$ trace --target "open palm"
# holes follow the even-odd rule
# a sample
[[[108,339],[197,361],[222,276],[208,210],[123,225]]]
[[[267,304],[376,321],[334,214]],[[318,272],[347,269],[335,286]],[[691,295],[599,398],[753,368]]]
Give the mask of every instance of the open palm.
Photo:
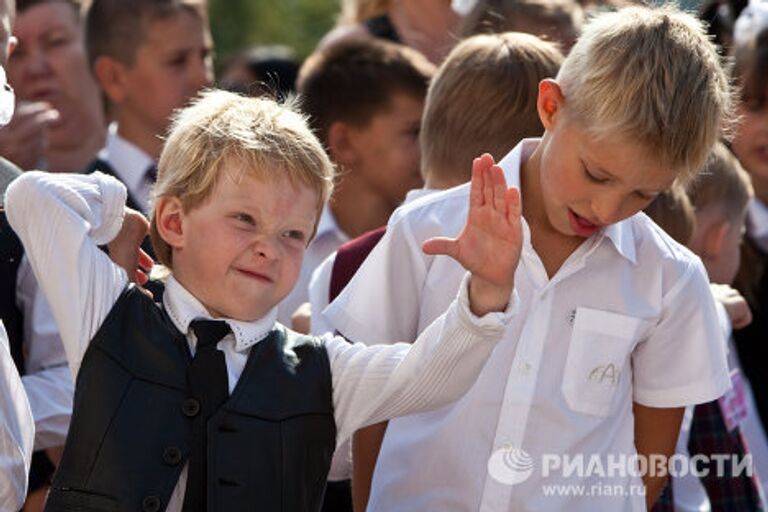
[[[502,293],[506,291],[508,297],[514,286],[514,275],[520,258],[522,243],[521,204],[519,191],[515,188],[508,188],[501,168],[496,165],[491,155],[485,154],[473,162],[468,220],[456,239],[434,238],[424,242],[423,249],[427,254],[446,255],[453,258],[472,274],[472,281],[486,289],[494,289]]]

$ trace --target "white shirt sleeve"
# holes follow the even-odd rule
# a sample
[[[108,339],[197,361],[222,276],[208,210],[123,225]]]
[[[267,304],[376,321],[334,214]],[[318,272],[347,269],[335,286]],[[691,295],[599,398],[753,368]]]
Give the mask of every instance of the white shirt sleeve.
[[[651,331],[647,339],[639,344],[632,356],[634,383],[634,401],[646,406],[664,408],[681,407],[711,401],[721,396],[731,386],[726,359],[726,347],[714,300],[710,290],[706,273],[700,262],[691,262],[685,272],[673,286],[663,299],[661,319]]]
[[[20,510],[26,497],[28,472],[30,467],[34,437],[34,424],[25,392],[10,353],[7,335],[1,321],[0,324],[0,510],[7,511]]]
[[[67,362],[66,356],[51,309],[38,284],[26,255],[20,264],[16,290],[17,304],[24,314],[24,335],[25,367],[22,379],[30,404],[35,422],[35,450],[64,446],[72,412],[74,384]]]
[[[311,334],[317,336],[327,333],[333,333],[334,329],[325,316],[323,312],[328,305],[329,299],[331,277],[337,252],[334,252],[323,261],[313,272],[310,280],[309,289],[309,299],[311,307]]]
[[[21,240],[39,283],[52,309],[73,375],[77,373],[83,356],[90,342],[128,282],[126,272],[116,265],[97,247],[112,240],[121,228],[124,214],[126,191],[124,186],[114,178],[98,173],[87,175],[53,174],[34,171],[25,173],[10,185],[6,194],[6,208],[9,222]]]
[[[516,292],[511,298],[505,313],[491,313],[479,318],[471,313],[469,306],[467,277],[462,284],[459,295],[445,314],[434,321],[413,344],[402,343],[367,346],[361,343],[351,344],[341,337],[327,335],[323,338],[329,356],[332,375],[334,409],[337,428],[337,445],[361,427],[395,417],[438,408],[461,397],[473,384],[509,322],[519,307]]]
[[[349,340],[365,342],[376,339],[380,344],[414,340],[418,332],[422,295],[429,262],[435,257],[425,255],[415,238],[405,217],[399,221],[391,222],[385,235],[374,248],[342,292],[323,312],[330,325]]]

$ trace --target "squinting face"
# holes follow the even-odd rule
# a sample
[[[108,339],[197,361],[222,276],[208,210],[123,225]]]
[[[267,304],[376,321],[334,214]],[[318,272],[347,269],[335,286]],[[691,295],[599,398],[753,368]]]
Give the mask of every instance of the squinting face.
[[[138,48],[132,65],[126,67],[124,88],[126,95],[120,109],[134,118],[134,122],[153,134],[164,134],[169,124],[171,115],[175,109],[182,107],[203,88],[212,84],[213,78],[211,37],[207,26],[199,16],[183,9],[172,16],[153,21],[148,27],[144,43]]]
[[[739,112],[740,118],[736,134],[732,144],[732,148],[739,161],[750,174],[755,184],[756,193],[767,197],[760,197],[764,201],[768,201],[768,187],[764,186],[768,183],[768,102],[762,106],[752,105],[748,102],[740,107]]]
[[[676,174],[658,164],[649,152],[645,151],[631,140],[618,137],[611,137],[596,141],[576,123],[561,115],[542,140],[541,157],[539,173],[541,191],[546,216],[551,227],[561,234],[585,238],[590,236],[602,227],[626,219],[646,207],[659,193],[672,185]]]
[[[316,192],[306,185],[296,185],[286,177],[277,177],[269,182],[244,174],[236,180],[226,172],[204,204],[184,214],[182,223],[183,239],[182,246],[173,249],[173,271],[176,278],[216,317],[224,317],[245,321],[252,321],[264,316],[289,293],[298,278],[305,248],[313,229],[318,213]]]
[[[357,150],[357,160],[354,164],[356,173],[363,177],[370,187],[378,191],[391,205],[393,209],[401,203],[409,190],[421,187],[419,134],[424,100],[407,93],[395,93],[390,101],[389,108],[373,116],[367,125],[361,128],[352,128],[351,137]]]
[[[7,67],[9,82],[14,88],[18,99],[26,101],[43,101],[52,104],[60,113],[60,119],[50,126],[49,139],[51,146],[58,148],[78,147],[82,142],[82,127],[91,125],[83,119],[101,115],[100,98],[97,87],[88,66],[81,24],[72,6],[64,2],[50,1],[32,6],[17,15],[13,31],[18,40],[18,44],[9,59]]]

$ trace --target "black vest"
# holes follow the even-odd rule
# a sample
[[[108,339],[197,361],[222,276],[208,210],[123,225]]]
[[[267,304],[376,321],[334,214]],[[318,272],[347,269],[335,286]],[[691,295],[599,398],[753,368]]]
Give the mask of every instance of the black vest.
[[[190,357],[185,336],[176,329],[162,307],[130,285],[114,306],[86,352],[77,378],[73,417],[65,450],[46,505],[46,511],[164,511],[187,458],[192,425],[200,405],[187,394],[186,372]],[[253,346],[242,374],[230,398],[208,422],[208,510],[219,512],[258,511],[318,511],[336,440],[330,366],[325,348],[314,338],[301,336],[278,325],[265,339]]]

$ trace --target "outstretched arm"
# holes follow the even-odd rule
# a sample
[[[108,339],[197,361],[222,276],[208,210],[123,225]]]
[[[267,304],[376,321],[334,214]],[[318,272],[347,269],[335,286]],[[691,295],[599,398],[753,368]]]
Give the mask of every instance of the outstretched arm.
[[[473,383],[503,332],[513,312],[514,275],[519,258],[522,235],[519,192],[514,189],[507,189],[501,169],[494,165],[492,157],[488,155],[474,161],[470,211],[467,223],[456,239],[434,239],[425,243],[425,250],[435,254],[444,254],[454,258],[470,271],[457,298],[446,313],[429,326],[413,345],[365,346],[361,344],[350,345],[341,338],[325,338],[333,376],[335,413],[341,442],[356,428],[388,418],[435,408],[457,399],[465,393]]]

